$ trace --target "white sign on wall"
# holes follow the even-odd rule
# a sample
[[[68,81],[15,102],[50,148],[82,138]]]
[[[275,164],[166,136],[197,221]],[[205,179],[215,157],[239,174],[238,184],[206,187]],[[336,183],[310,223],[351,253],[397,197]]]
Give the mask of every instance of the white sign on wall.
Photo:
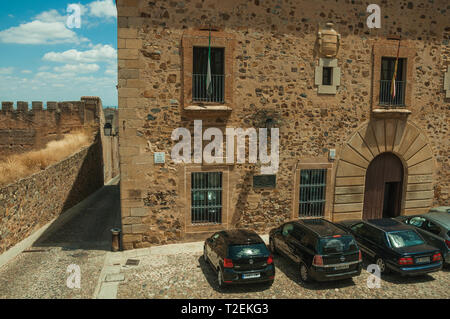
[[[163,152],[157,152],[155,153],[154,154],[154,164],[164,164],[165,162],[165,153]]]

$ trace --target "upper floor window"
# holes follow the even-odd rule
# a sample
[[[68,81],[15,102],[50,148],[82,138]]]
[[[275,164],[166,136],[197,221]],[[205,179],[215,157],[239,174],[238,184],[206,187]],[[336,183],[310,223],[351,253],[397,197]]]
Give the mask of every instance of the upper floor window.
[[[225,52],[224,48],[216,48],[218,47],[211,48],[211,56],[209,56],[209,47],[193,47],[193,63],[192,86],[192,93],[193,101],[200,102],[215,102],[222,103],[224,102],[225,88]],[[210,65],[210,79],[208,75],[208,69]]]
[[[406,58],[398,58],[397,71],[395,69],[397,59],[390,57],[382,57],[381,63],[380,80],[379,102],[381,106],[382,105],[405,106],[406,78]],[[395,79],[394,78],[395,72],[397,72]]]

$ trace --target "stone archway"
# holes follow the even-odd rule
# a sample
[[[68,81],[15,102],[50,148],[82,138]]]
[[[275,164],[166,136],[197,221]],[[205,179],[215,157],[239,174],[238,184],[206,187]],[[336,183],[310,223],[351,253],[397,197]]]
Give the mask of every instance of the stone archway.
[[[343,146],[340,151],[336,170],[333,215],[333,221],[349,219],[361,219],[363,215],[366,178],[367,170],[370,164],[378,155],[388,152],[396,155],[401,162],[404,172],[403,177],[400,215],[406,215],[426,212],[431,207],[434,195],[433,188],[433,172],[435,167],[431,148],[425,135],[413,122],[403,119],[373,119],[359,127]]]

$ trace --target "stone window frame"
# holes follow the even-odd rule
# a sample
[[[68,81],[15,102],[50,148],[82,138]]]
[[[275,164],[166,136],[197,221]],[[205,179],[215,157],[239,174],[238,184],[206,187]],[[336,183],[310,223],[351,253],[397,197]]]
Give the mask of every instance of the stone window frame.
[[[225,53],[224,62],[225,86],[224,99],[224,103],[214,102],[194,102],[192,96],[193,47],[208,47],[209,43],[209,30],[186,30],[182,36],[182,72],[183,80],[182,105],[184,110],[189,111],[230,111],[233,109],[234,73],[234,53],[236,45],[235,34],[214,30],[211,30],[211,47],[217,47],[224,48]]]
[[[300,183],[300,176],[301,170],[310,169],[327,169],[326,185],[326,189],[325,200],[326,200],[323,219],[332,220],[332,214],[333,200],[334,192],[332,183],[333,181],[333,163],[328,162],[328,160],[324,158],[325,159],[304,159],[298,162],[294,170],[294,181],[292,209],[292,219],[313,219],[318,217],[300,217],[299,214]]]
[[[450,99],[450,65],[448,66],[447,67],[447,71],[448,72],[444,73],[444,85],[445,97],[446,99]]]
[[[373,46],[373,65],[372,96],[372,111],[377,113],[377,111],[390,110],[394,112],[397,110],[405,110],[406,113],[410,113],[409,109],[413,108],[414,99],[412,97],[414,85],[414,79],[415,61],[416,49],[409,40],[400,40],[399,58],[403,58],[406,59],[406,74],[405,78],[406,82],[405,95],[405,105],[396,107],[395,106],[387,107],[379,104],[380,96],[381,63],[383,57],[391,57],[396,58],[398,50],[399,40],[395,39],[384,39],[382,40],[378,40]]]
[[[229,212],[229,203],[231,194],[230,189],[230,166],[224,165],[212,165],[190,164],[184,167],[184,174],[181,183],[185,186],[183,187],[184,197],[184,208],[182,208],[184,219],[184,231],[186,234],[203,232],[207,233],[229,229],[231,215]],[[222,172],[222,224],[193,224],[191,218],[191,183],[192,173],[196,173],[199,172]]]
[[[338,59],[332,58],[319,58],[319,66],[316,66],[315,71],[315,84],[318,88],[318,94],[327,94],[332,95],[337,94],[337,87],[341,85],[341,70],[338,66]],[[324,68],[332,68],[332,80],[331,85],[323,85],[323,72]]]

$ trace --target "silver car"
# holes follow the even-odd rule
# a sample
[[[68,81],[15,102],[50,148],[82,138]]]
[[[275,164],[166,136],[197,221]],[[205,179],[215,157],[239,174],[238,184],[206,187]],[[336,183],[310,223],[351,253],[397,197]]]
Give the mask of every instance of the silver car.
[[[443,212],[450,213],[450,206],[440,206],[442,207],[437,207],[430,209],[429,213],[430,212]]]
[[[429,244],[441,250],[442,255],[446,265],[450,265],[450,214],[446,212],[430,212],[426,214],[411,216],[402,216],[395,218],[406,224],[415,226],[420,233]]]

